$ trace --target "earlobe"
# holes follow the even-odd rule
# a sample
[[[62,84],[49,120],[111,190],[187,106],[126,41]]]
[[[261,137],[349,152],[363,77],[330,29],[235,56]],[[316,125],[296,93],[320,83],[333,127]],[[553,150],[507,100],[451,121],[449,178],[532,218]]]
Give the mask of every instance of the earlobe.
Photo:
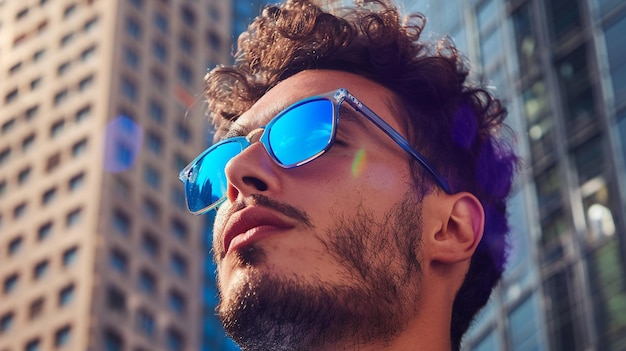
[[[432,260],[444,263],[454,263],[470,259],[479,243],[482,238],[484,223],[484,213],[483,208],[480,202],[474,195],[465,192],[452,195],[449,199],[450,203],[447,221],[434,236],[433,240],[434,248]]]

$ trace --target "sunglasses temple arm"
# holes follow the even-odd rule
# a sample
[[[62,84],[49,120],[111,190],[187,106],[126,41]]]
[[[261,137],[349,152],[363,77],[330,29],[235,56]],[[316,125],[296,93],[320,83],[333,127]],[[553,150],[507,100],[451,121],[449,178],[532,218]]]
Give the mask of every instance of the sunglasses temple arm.
[[[443,178],[425,159],[422,155],[411,146],[407,140],[376,114],[352,95],[346,92],[345,100],[354,108],[362,114],[390,137],[401,147],[418,161],[430,173],[438,184],[447,194],[451,194],[452,192],[448,184]]]

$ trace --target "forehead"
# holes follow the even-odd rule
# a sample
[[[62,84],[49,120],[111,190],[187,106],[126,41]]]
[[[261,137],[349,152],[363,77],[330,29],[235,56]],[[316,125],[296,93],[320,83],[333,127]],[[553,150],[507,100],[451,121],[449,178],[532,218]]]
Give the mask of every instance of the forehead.
[[[396,101],[392,92],[383,86],[361,76],[346,72],[323,70],[308,70],[299,73],[279,83],[264,95],[247,111],[238,118],[230,127],[229,131],[249,131],[266,124],[281,111],[290,105],[305,98],[330,92],[344,87],[387,122],[395,129],[401,131],[400,117],[390,105]]]

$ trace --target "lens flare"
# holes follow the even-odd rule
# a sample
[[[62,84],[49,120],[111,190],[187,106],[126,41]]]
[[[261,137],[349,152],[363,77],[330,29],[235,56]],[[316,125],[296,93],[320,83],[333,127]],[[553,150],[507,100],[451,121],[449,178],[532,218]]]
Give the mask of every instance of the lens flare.
[[[355,178],[359,177],[363,170],[365,166],[366,162],[366,153],[364,149],[359,149],[356,154],[353,161],[352,166],[352,174],[354,178]]]

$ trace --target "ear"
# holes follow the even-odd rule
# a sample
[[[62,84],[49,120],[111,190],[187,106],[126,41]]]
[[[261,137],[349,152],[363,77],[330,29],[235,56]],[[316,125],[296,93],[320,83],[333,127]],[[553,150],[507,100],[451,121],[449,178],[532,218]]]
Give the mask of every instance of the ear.
[[[464,192],[451,195],[445,200],[448,206],[442,206],[441,210],[444,210],[442,225],[439,231],[435,233],[431,238],[431,257],[432,261],[446,264],[452,264],[470,259],[479,243],[482,238],[484,226],[484,211],[481,203],[473,194]]]

